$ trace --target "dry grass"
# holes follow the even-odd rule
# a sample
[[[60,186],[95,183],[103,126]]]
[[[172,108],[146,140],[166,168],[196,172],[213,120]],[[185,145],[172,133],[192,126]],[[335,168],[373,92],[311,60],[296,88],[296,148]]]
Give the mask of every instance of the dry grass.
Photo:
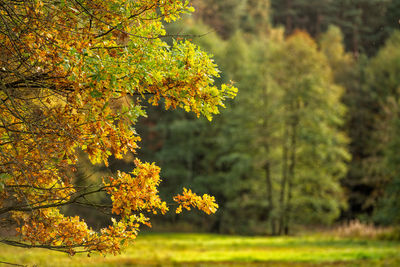
[[[363,223],[358,220],[353,220],[341,225],[333,229],[330,234],[339,237],[345,238],[368,239],[382,239],[382,237],[388,236],[393,232],[393,228],[387,227],[379,227],[372,225],[374,224]]]

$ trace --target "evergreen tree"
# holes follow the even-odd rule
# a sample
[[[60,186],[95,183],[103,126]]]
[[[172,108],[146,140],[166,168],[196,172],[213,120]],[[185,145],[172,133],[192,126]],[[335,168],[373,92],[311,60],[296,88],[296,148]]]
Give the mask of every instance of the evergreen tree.
[[[236,31],[240,30],[245,33],[255,34],[266,33],[270,27],[270,0],[226,0],[222,1],[216,0],[203,0],[194,2],[196,9],[196,17],[217,31],[219,35],[228,40]]]
[[[201,1],[195,1],[194,5],[197,11],[196,17],[217,31],[217,33],[225,39],[227,39],[234,33],[239,29],[241,20],[245,13],[247,0],[227,0],[223,1],[215,0],[203,0]]]
[[[377,202],[384,196],[377,211],[377,220],[384,223],[399,223],[400,214],[398,210],[398,200],[400,190],[399,165],[400,159],[398,152],[400,141],[398,134],[400,122],[400,57],[400,32],[395,31],[387,41],[385,45],[371,61],[368,70],[369,77],[368,84],[374,92],[379,105],[379,112],[377,112],[374,125],[375,133],[372,147],[376,162],[376,168],[374,184],[373,184]]]
[[[346,117],[346,121],[344,128],[350,139],[349,148],[352,158],[348,166],[348,172],[341,182],[347,194],[348,204],[348,209],[342,213],[342,217],[350,219],[365,213],[371,212],[370,200],[371,196],[371,186],[368,181],[366,172],[365,163],[370,154],[368,151],[368,146],[373,134],[372,128],[373,120],[376,104],[373,100],[371,90],[365,87],[364,75],[365,69],[363,57],[356,61],[350,53],[345,53],[343,36],[339,27],[334,26],[330,26],[327,32],[321,35],[319,42],[320,50],[325,54],[333,73],[334,81],[345,88],[344,94],[342,98],[348,110]]]
[[[393,17],[396,13],[392,9],[396,7],[397,0],[356,0],[352,1],[344,0],[279,0],[272,0],[272,10],[274,25],[284,25],[288,34],[292,33],[295,29],[301,29],[309,32],[312,36],[317,37],[323,32],[332,24],[338,26],[344,33],[346,48],[351,51],[357,56],[362,53],[366,53],[370,55],[375,53],[383,43],[387,36],[390,29],[394,26]],[[393,18],[386,20],[387,15]]]

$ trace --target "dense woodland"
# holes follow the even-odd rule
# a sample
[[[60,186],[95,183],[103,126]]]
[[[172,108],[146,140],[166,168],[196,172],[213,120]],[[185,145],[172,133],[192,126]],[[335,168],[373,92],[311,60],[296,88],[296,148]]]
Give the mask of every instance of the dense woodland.
[[[170,34],[189,38],[212,54],[221,69],[220,82],[234,81],[239,90],[238,97],[229,103],[213,123],[182,111],[165,114],[158,108],[152,108],[147,118],[141,121],[140,131],[143,137],[141,154],[148,160],[158,162],[162,168],[163,183],[160,189],[163,195],[168,196],[181,186],[191,185],[196,191],[215,195],[220,207],[216,215],[206,219],[195,214],[184,216],[170,216],[169,222],[176,225],[189,223],[203,230],[227,233],[252,233],[282,234],[295,233],[299,226],[331,225],[336,222],[356,219],[379,225],[398,225],[400,221],[400,115],[399,111],[400,75],[400,0],[316,1],[292,0],[246,0],[204,0],[194,2],[196,13],[182,22],[169,27]]]

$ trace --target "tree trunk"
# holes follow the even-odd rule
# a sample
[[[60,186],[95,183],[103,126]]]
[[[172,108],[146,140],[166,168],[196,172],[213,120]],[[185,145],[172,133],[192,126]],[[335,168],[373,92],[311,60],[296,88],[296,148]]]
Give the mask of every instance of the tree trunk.
[[[293,29],[293,20],[291,12],[292,6],[292,0],[286,0],[286,7],[285,22],[285,26],[287,33],[288,34],[292,33]]]
[[[262,131],[261,136],[263,136],[263,145],[265,149],[266,155],[266,161],[263,166],[265,173],[266,183],[268,206],[268,218],[270,219],[271,227],[271,234],[276,236],[276,223],[275,216],[271,216],[275,209],[275,204],[273,199],[272,184],[271,176],[270,161],[270,136],[268,126],[269,128],[268,121],[268,108],[269,104],[268,99],[268,78],[266,73],[266,84],[263,89],[263,101],[265,113],[263,117]]]
[[[319,36],[321,32],[321,28],[323,17],[323,16],[320,12],[322,11],[318,10],[317,13],[316,18],[315,35],[315,36]]]
[[[290,230],[292,207],[292,192],[293,184],[295,177],[296,158],[297,132],[297,130],[298,120],[297,115],[293,120],[291,127],[292,129],[289,152],[290,154],[290,163],[288,169],[288,192],[285,215],[286,213],[285,228],[284,232],[286,236],[287,234],[288,236]]]
[[[273,199],[271,175],[270,168],[270,163],[267,161],[264,166],[265,173],[266,177],[267,193],[267,197],[269,204],[268,210],[269,214],[270,221],[271,225],[271,233],[272,235],[276,235],[276,221],[275,216],[271,216],[271,214],[275,209],[275,205]]]
[[[287,172],[288,163],[287,165],[288,159],[288,148],[287,144],[288,132],[288,125],[285,125],[283,140],[282,164],[282,171],[281,186],[280,190],[279,207],[279,222],[278,235],[282,235],[284,231],[285,219],[285,196],[286,192],[287,176],[288,170]]]

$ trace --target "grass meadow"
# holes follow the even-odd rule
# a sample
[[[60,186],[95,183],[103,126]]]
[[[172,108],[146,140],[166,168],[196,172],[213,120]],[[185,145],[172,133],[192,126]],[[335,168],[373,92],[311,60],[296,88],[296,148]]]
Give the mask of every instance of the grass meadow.
[[[178,266],[227,266],[231,267],[242,266],[372,266],[400,266],[400,242],[383,241],[341,238],[323,235],[315,235],[292,237],[254,237],[232,236],[205,234],[141,234],[134,243],[127,247],[121,255],[116,256],[86,255],[82,254],[72,257],[62,253],[49,251],[42,249],[23,249],[0,245],[0,261],[29,266]]]

